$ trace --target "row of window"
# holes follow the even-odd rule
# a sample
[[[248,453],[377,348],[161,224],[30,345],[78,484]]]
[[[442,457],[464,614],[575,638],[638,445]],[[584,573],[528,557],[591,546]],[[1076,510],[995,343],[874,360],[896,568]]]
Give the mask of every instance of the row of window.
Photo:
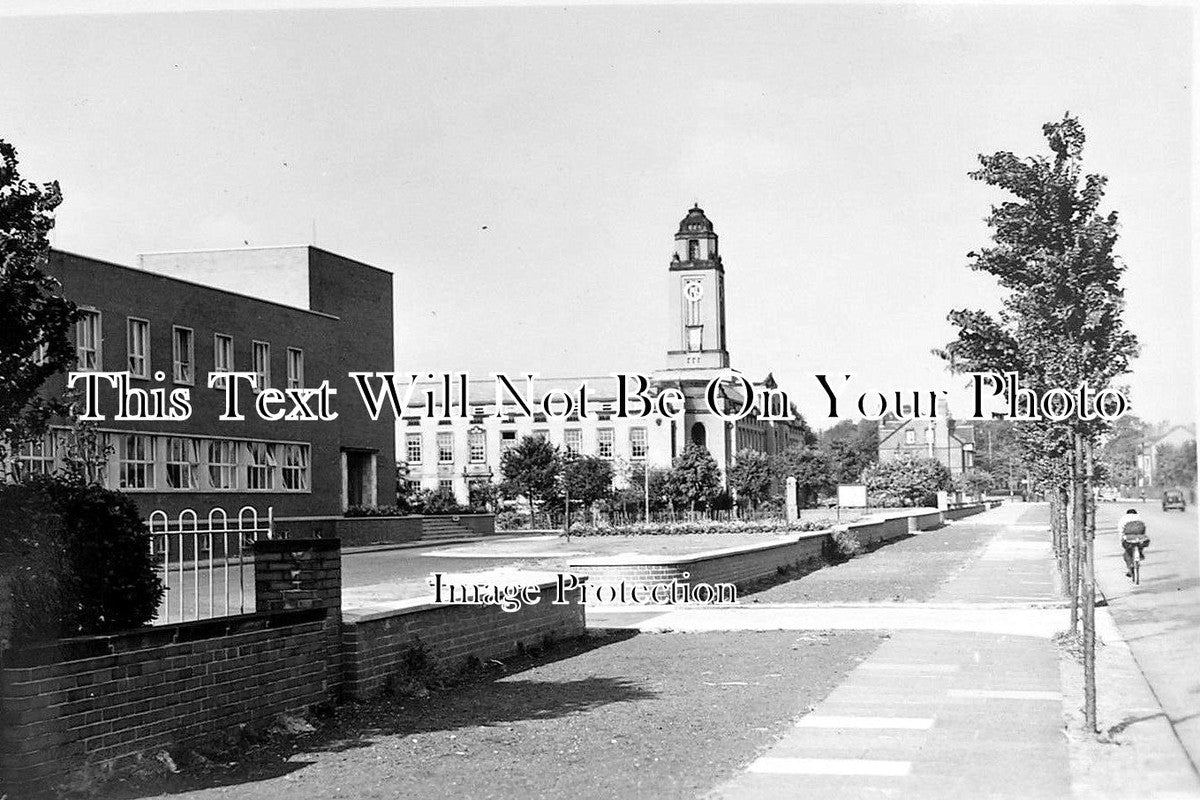
[[[905,431],[905,444],[916,444],[916,432],[911,427]],[[924,434],[925,443],[934,443],[934,429],[931,427],[926,427]]]
[[[101,311],[84,310],[76,325],[77,365],[79,370],[96,370],[101,369],[103,340]],[[133,317],[126,317],[127,369],[133,377],[149,379],[151,375],[151,341],[149,320]],[[174,325],[171,332],[172,378],[175,383],[195,384],[195,336],[192,328]],[[213,372],[228,372],[234,370],[234,341],[232,336],[215,332],[213,339]],[[259,388],[271,387],[270,342],[252,340],[252,371],[257,375]],[[302,387],[304,378],[304,353],[300,348],[288,347],[287,352],[287,374],[286,385],[289,389]]]
[[[310,447],[306,444],[235,440],[114,432],[104,432],[102,444],[112,452],[103,483],[125,490],[250,491],[306,492],[310,487]],[[51,431],[42,439],[24,444],[18,452],[15,464],[22,474],[51,474],[62,465],[60,454],[64,448],[62,433]]]
[[[487,432],[481,428],[472,428],[468,433],[468,462],[473,463],[485,463],[487,450]],[[440,464],[451,464],[455,462],[454,431],[439,431],[436,436],[436,461]],[[405,450],[406,461],[410,464],[420,464],[425,460],[423,433],[411,432],[406,435]],[[648,448],[646,427],[634,427],[629,429],[629,441],[631,458],[637,460],[645,459]],[[615,447],[615,431],[611,428],[599,428],[597,432],[597,456],[606,459],[614,459]],[[566,428],[564,432],[563,444],[572,453],[583,454],[582,428]],[[501,454],[517,444],[518,440],[516,431],[502,431],[500,440]],[[549,430],[539,429],[533,431],[531,435],[536,438],[549,439]]]

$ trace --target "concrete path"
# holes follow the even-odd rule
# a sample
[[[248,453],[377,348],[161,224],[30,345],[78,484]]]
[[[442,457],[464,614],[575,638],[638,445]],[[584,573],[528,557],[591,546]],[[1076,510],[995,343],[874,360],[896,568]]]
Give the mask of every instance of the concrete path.
[[[1200,798],[1200,784],[1106,609],[1097,609],[1097,632],[1107,646],[1100,648],[1101,722],[1119,744],[1102,744],[1079,734],[1078,708],[1082,698],[1081,668],[1062,654],[1051,638],[1066,626],[1067,616],[1057,590],[1043,507],[1012,505],[955,524],[994,526],[996,534],[981,553],[948,579],[928,603],[856,603],[684,608],[650,614],[644,609],[589,611],[589,625],[660,631],[884,629],[893,635],[767,751],[711,793],[711,797],[932,798]]]

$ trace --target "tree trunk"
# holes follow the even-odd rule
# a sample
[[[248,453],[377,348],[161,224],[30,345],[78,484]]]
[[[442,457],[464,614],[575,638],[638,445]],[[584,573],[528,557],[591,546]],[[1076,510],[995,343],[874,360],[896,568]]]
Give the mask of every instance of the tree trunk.
[[[1084,523],[1083,538],[1084,550],[1082,588],[1083,623],[1084,693],[1085,724],[1089,733],[1097,732],[1097,715],[1095,645],[1095,586],[1094,563],[1095,501],[1093,490],[1093,444],[1089,441],[1083,444],[1084,452]]]
[[[1070,534],[1068,544],[1068,574],[1067,591],[1070,602],[1070,632],[1079,631],[1079,547],[1082,542],[1081,528],[1085,526],[1082,510],[1079,476],[1079,463],[1080,443],[1078,435],[1074,436],[1074,445],[1070,459]]]

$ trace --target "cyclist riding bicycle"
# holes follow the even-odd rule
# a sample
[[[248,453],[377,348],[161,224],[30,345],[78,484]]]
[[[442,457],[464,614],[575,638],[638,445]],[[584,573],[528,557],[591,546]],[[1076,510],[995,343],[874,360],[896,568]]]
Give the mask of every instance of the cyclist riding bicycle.
[[[1124,561],[1127,568],[1126,575],[1132,577],[1135,550],[1138,561],[1144,560],[1144,550],[1150,542],[1146,532],[1146,525],[1139,517],[1135,509],[1129,509],[1120,524],[1121,539],[1124,552]]]

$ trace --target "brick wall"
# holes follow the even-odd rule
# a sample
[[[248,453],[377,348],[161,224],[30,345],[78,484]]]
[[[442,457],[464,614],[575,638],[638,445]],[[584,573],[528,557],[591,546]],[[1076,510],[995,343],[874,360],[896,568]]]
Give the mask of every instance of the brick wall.
[[[2,663],[3,653],[7,647],[11,636],[13,626],[14,610],[12,595],[12,572],[0,565],[0,663]],[[1,553],[0,558],[5,557]]]
[[[585,629],[584,607],[573,601],[564,605],[552,605],[551,582],[543,587],[541,602],[510,613],[493,606],[442,605],[421,601],[401,602],[394,610],[358,615],[348,612],[343,620],[342,647],[344,670],[343,696],[358,699],[368,698],[383,691],[390,677],[399,671],[406,652],[420,642],[442,666],[452,668],[470,655],[483,659],[508,656],[522,645],[540,644],[546,636],[565,638],[581,635]]]
[[[264,721],[281,712],[297,711],[328,699],[334,679],[324,661],[311,655],[326,639],[324,608],[160,626],[111,636],[82,637],[44,646],[9,650],[0,669],[0,793],[47,788],[50,781],[62,781],[71,769],[87,764],[121,763],[143,752],[201,741],[219,734],[235,723]]]

